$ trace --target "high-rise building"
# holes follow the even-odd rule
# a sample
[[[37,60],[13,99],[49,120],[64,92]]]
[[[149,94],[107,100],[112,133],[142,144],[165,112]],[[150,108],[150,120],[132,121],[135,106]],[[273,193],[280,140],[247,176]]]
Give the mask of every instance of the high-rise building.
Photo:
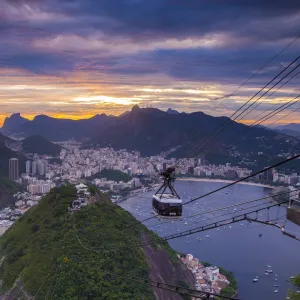
[[[39,160],[37,165],[38,167],[38,171],[39,175],[43,176],[45,173],[45,165],[43,160]]]
[[[19,179],[19,160],[16,158],[12,158],[10,159],[9,160],[9,178],[14,181]]]
[[[32,163],[32,174],[36,174],[37,172],[37,163],[38,162],[34,161]]]
[[[26,172],[27,174],[31,173],[31,161],[27,160],[29,161],[26,161]]]

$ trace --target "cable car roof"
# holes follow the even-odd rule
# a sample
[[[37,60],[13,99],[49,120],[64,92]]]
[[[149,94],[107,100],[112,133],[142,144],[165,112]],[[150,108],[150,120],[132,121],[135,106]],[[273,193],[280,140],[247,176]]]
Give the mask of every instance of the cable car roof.
[[[162,194],[161,197],[157,195],[153,195],[153,198],[158,201],[162,203],[171,204],[171,203],[178,204],[182,204],[182,200],[178,198],[173,198],[175,197],[171,194]]]

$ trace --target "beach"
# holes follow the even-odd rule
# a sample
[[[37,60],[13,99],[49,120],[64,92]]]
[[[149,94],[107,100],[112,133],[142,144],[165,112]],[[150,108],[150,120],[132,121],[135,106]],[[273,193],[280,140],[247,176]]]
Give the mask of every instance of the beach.
[[[219,179],[199,178],[188,177],[186,178],[178,178],[175,180],[186,181],[191,181],[212,182],[216,182],[227,183],[227,184],[235,182],[236,181],[231,180]],[[258,186],[262,187],[269,188],[273,189],[274,187],[272,186],[259,183],[247,182],[240,182],[237,184],[243,184],[247,185]]]

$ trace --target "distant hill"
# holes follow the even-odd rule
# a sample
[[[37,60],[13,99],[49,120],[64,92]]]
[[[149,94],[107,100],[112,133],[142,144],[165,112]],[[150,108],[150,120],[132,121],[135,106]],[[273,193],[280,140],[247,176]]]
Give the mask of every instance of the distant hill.
[[[19,160],[19,169],[20,173],[25,171],[25,164],[26,158],[22,155],[13,151],[7,147],[6,148],[5,142],[5,138],[0,132],[0,176],[4,176],[8,177],[8,172],[9,166],[8,168],[10,158],[18,158]]]
[[[92,179],[90,180],[97,178],[105,178],[108,180],[110,180],[118,182],[120,181],[127,182],[132,179],[129,175],[123,172],[118,170],[109,169],[105,169],[89,178]]]
[[[100,127],[106,124],[114,121],[115,117],[103,114],[97,115],[89,119],[78,120],[62,119],[58,119],[43,115],[37,115],[34,119],[14,128],[13,133],[17,134],[21,136],[27,137],[33,135],[40,135],[50,140],[54,141],[58,141],[67,140],[72,138],[77,139],[84,139],[96,134]],[[5,121],[10,123],[10,119],[15,115],[13,115]],[[6,130],[5,125],[2,130],[5,134]],[[9,133],[11,134],[13,132],[10,129]]]
[[[28,153],[36,153],[42,155],[59,156],[60,153],[62,148],[61,146],[53,143],[41,136],[37,135],[33,135],[24,139],[22,143],[22,148],[23,152]]]
[[[130,226],[137,221],[132,215],[120,207],[112,203],[102,194],[97,194],[98,201],[71,215],[66,211],[70,203],[76,196],[76,189],[72,186],[64,186],[53,190],[40,201],[38,205],[20,218],[1,238],[0,243],[1,260],[0,278],[2,282],[1,294],[8,299],[18,299],[26,293],[28,299],[76,299],[104,299],[111,300],[115,299],[130,300],[134,299],[161,300],[169,299],[174,300],[188,299],[166,291],[155,289],[155,294],[149,284],[135,281],[132,277],[140,279],[170,282],[174,284],[185,283],[193,284],[194,280],[190,271],[186,270],[180,262],[175,253],[166,242],[150,231],[144,225]],[[140,246],[142,241],[150,244],[147,246]]]
[[[300,123],[289,123],[291,124],[277,126],[275,127],[274,128],[282,130],[288,130],[295,131],[300,133]]]

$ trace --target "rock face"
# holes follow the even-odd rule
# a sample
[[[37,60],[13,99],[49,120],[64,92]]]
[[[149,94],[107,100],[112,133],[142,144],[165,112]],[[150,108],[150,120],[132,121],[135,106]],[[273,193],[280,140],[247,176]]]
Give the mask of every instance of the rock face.
[[[14,113],[16,114],[12,114],[9,118],[8,116],[5,120],[2,128],[4,132],[8,132],[16,130],[21,129],[22,125],[30,121],[28,119],[24,118],[19,114],[21,113]]]
[[[148,244],[143,247],[144,252],[147,258],[147,260],[150,266],[150,280],[157,281],[155,282],[171,283],[175,285],[180,285],[182,286],[181,282],[187,282],[192,288],[194,284],[194,279],[192,273],[179,261],[175,266],[171,261],[168,253],[166,250],[158,249],[154,249],[149,243],[149,239],[143,234],[142,241],[143,244]],[[157,300],[181,300],[182,298],[179,294],[166,290],[153,287],[153,289]]]

